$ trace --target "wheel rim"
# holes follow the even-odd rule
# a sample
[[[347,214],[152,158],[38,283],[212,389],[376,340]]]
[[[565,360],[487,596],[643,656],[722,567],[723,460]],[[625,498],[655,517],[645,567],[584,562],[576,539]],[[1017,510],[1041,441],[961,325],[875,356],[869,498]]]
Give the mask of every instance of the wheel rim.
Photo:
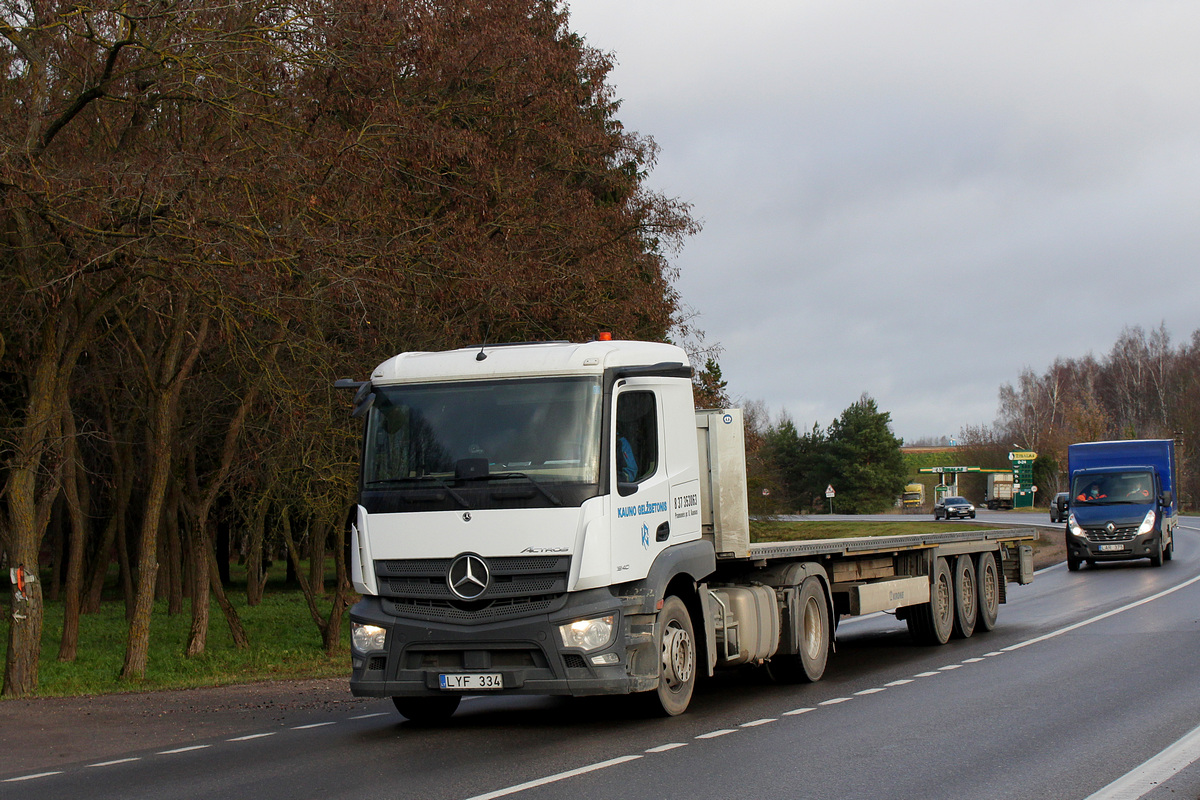
[[[984,569],[982,588],[983,601],[986,608],[991,609],[997,607],[997,584],[995,572],[991,569]]]
[[[964,615],[968,620],[973,619],[976,613],[976,588],[974,575],[969,571],[964,571],[962,583],[963,587],[962,598],[962,603]]]
[[[953,613],[952,592],[948,575],[942,574],[939,578],[936,589],[937,595],[937,613],[943,622],[948,622]]]
[[[670,620],[664,632],[662,650],[662,677],[670,691],[676,691],[690,681],[694,670],[694,647],[690,634],[679,625],[677,620]]]
[[[820,655],[821,647],[824,637],[820,611],[815,597],[809,597],[805,604],[803,618],[803,635],[802,646],[807,657],[814,660]]]

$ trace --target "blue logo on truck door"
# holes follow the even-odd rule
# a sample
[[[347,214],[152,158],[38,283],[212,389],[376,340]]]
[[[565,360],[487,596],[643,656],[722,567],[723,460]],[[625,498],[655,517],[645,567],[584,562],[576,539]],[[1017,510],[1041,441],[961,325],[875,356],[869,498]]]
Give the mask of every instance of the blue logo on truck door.
[[[643,523],[641,535],[642,545],[644,549],[649,549],[649,530],[648,525],[644,524]]]

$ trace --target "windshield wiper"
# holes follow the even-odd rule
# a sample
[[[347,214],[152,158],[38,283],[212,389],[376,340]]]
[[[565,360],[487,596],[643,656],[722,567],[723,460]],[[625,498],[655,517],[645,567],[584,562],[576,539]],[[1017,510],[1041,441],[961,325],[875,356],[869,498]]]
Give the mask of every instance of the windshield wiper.
[[[443,489],[462,507],[469,508],[471,504],[442,479],[435,476],[413,476],[409,477],[394,478],[372,481],[365,485],[369,488],[373,486],[384,485],[394,486],[412,483],[432,483]]]
[[[490,474],[486,476],[480,476],[490,479],[494,478],[501,479],[523,479],[527,481],[548,500],[553,504],[557,506],[563,506],[562,502],[558,497],[543,486],[538,482],[525,473],[519,472],[505,472]]]

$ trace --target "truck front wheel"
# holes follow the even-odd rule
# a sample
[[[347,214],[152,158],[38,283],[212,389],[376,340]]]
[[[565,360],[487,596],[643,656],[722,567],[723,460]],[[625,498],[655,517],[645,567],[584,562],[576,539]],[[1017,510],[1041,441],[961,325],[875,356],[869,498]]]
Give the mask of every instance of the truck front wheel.
[[[659,683],[656,693],[657,704],[665,715],[674,716],[683,713],[689,705],[695,685],[697,657],[693,624],[689,613],[683,602],[677,596],[669,596],[664,602],[655,627],[658,649],[660,656]]]

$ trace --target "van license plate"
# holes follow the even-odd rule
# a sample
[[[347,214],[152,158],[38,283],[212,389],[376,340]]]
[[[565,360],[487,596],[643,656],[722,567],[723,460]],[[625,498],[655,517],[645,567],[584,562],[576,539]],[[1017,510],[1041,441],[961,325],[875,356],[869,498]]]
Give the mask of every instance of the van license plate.
[[[1099,551],[1122,551],[1125,549],[1124,545],[1118,544],[1103,544],[1099,545]]]
[[[501,673],[453,673],[453,674],[440,674],[440,685],[443,690],[465,691],[472,690],[494,690],[503,688],[503,681]]]

